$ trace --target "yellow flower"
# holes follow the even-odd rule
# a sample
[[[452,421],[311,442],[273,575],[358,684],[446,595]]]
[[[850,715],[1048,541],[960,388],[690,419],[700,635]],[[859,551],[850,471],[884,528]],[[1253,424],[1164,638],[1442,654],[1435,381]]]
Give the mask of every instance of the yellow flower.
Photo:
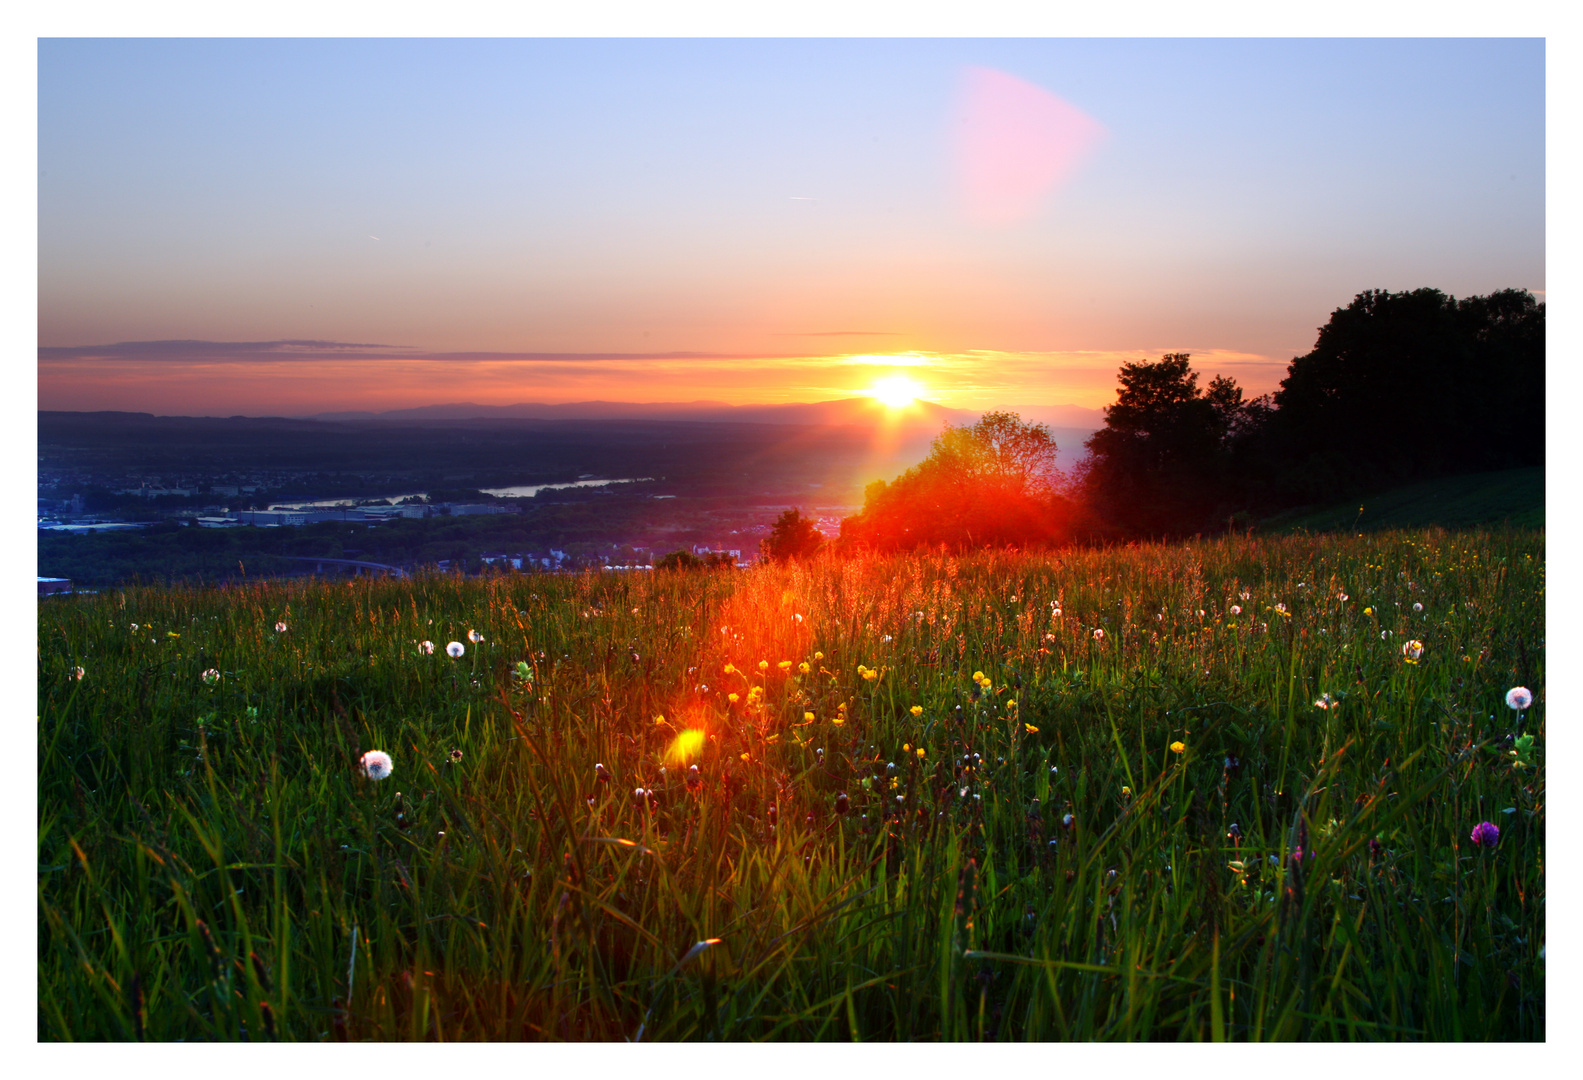
[[[1130,787],[1124,785],[1121,790],[1121,794],[1125,797],[1131,797],[1132,792]]]
[[[728,695],[728,701],[732,704],[736,704],[739,702],[740,698],[738,694],[733,692]]]
[[[762,672],[767,671],[769,664],[767,660],[761,660],[758,664],[758,669]]]
[[[1180,754],[1184,753],[1186,748],[1185,744],[1181,741],[1175,741],[1170,746],[1170,750],[1175,753]]]
[[[1017,703],[1015,699],[1008,699],[1006,703],[1006,709],[1012,709],[1016,707]]]
[[[1028,734],[1038,733],[1040,729],[1034,725],[1025,723],[1025,728]]]
[[[785,671],[789,671],[792,666],[792,661],[788,660],[781,660],[777,665],[780,670]]]
[[[844,724],[846,718],[842,715],[838,715],[830,719],[833,725],[838,727]]]
[[[923,708],[917,705],[913,705],[910,710],[911,715],[915,717],[921,716],[923,712]]]
[[[916,755],[919,759],[923,759],[926,755],[926,749],[920,747],[915,750]]]
[[[748,752],[743,752],[740,756],[740,760],[744,762],[748,762],[750,760],[750,756]]]
[[[975,671],[972,676],[972,679],[976,682],[982,682],[985,677],[983,671]]]
[[[824,660],[824,654],[820,651],[816,651],[813,658],[816,662]]]
[[[1373,615],[1373,607],[1365,607],[1364,612],[1365,615]]]
[[[847,702],[840,702],[837,707],[840,711],[844,712],[847,707]]]
[[[737,670],[732,663],[729,662],[724,665],[724,672],[726,675],[737,673]]]
[[[809,674],[811,670],[810,666],[807,662],[803,662],[798,665],[799,671],[802,674]]]
[[[873,681],[877,679],[879,675],[879,671],[872,669],[865,669],[862,673],[864,679],[868,681]]]
[[[811,722],[816,719],[815,714],[812,712],[805,711],[803,715],[804,722]]]
[[[910,752],[911,748],[909,743],[904,743],[903,748],[904,753],[906,752]]]
[[[654,722],[657,727],[665,724],[666,720],[663,714],[655,715]]]

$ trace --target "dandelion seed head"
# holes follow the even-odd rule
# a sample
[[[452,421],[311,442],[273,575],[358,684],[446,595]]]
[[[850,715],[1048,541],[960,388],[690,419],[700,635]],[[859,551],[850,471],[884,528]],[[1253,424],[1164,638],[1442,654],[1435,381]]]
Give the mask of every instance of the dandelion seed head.
[[[1521,711],[1527,709],[1532,703],[1533,697],[1531,692],[1526,687],[1516,686],[1507,691],[1505,698],[1506,705],[1515,711]]]
[[[458,641],[451,641],[446,647],[446,651],[449,656],[453,658],[459,658],[463,656],[465,652],[465,647]]]
[[[378,750],[372,750],[365,753],[361,758],[359,763],[362,770],[369,779],[377,781],[387,778],[393,770],[393,763],[389,754]]]
[[[483,635],[474,629],[470,629],[467,634],[467,637],[470,642],[479,643],[484,640]]]

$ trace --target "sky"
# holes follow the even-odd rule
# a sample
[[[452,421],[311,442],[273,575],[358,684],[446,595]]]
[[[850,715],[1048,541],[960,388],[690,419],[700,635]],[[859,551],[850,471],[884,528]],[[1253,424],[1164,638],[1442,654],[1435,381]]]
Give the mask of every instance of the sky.
[[[466,401],[809,401],[854,395],[900,373],[929,399],[960,409],[1110,402],[1119,364],[1187,350],[1204,376],[1229,374],[1253,394],[1273,389],[1331,314],[1363,290],[1433,287],[1461,297],[1516,286],[1545,296],[1545,41],[1531,38],[1414,40],[812,39],[247,40],[45,39],[38,42],[38,408],[131,409],[169,414],[303,414]]]

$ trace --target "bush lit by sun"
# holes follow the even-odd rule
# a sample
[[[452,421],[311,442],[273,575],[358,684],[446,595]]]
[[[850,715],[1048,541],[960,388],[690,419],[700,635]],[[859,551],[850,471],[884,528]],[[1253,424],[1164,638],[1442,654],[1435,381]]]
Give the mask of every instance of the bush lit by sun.
[[[922,388],[917,382],[905,376],[896,375],[887,377],[878,381],[869,392],[870,396],[891,408],[902,408],[914,402],[921,394]]]

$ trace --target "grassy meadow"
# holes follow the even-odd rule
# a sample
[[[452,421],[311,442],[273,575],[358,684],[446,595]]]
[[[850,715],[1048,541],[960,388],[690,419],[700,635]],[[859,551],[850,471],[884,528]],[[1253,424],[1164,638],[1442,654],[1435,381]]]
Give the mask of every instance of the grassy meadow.
[[[898,556],[724,572],[267,583],[222,589],[138,588],[40,602],[38,617],[38,1037],[42,1040],[1539,1040],[1545,1031],[1544,533],[1422,530],[1033,553]],[[392,775],[374,781],[358,765],[370,749],[390,754]],[[1506,706],[1512,686],[1534,691],[1525,712]],[[1493,848],[1469,836],[1484,821],[1501,830]]]

